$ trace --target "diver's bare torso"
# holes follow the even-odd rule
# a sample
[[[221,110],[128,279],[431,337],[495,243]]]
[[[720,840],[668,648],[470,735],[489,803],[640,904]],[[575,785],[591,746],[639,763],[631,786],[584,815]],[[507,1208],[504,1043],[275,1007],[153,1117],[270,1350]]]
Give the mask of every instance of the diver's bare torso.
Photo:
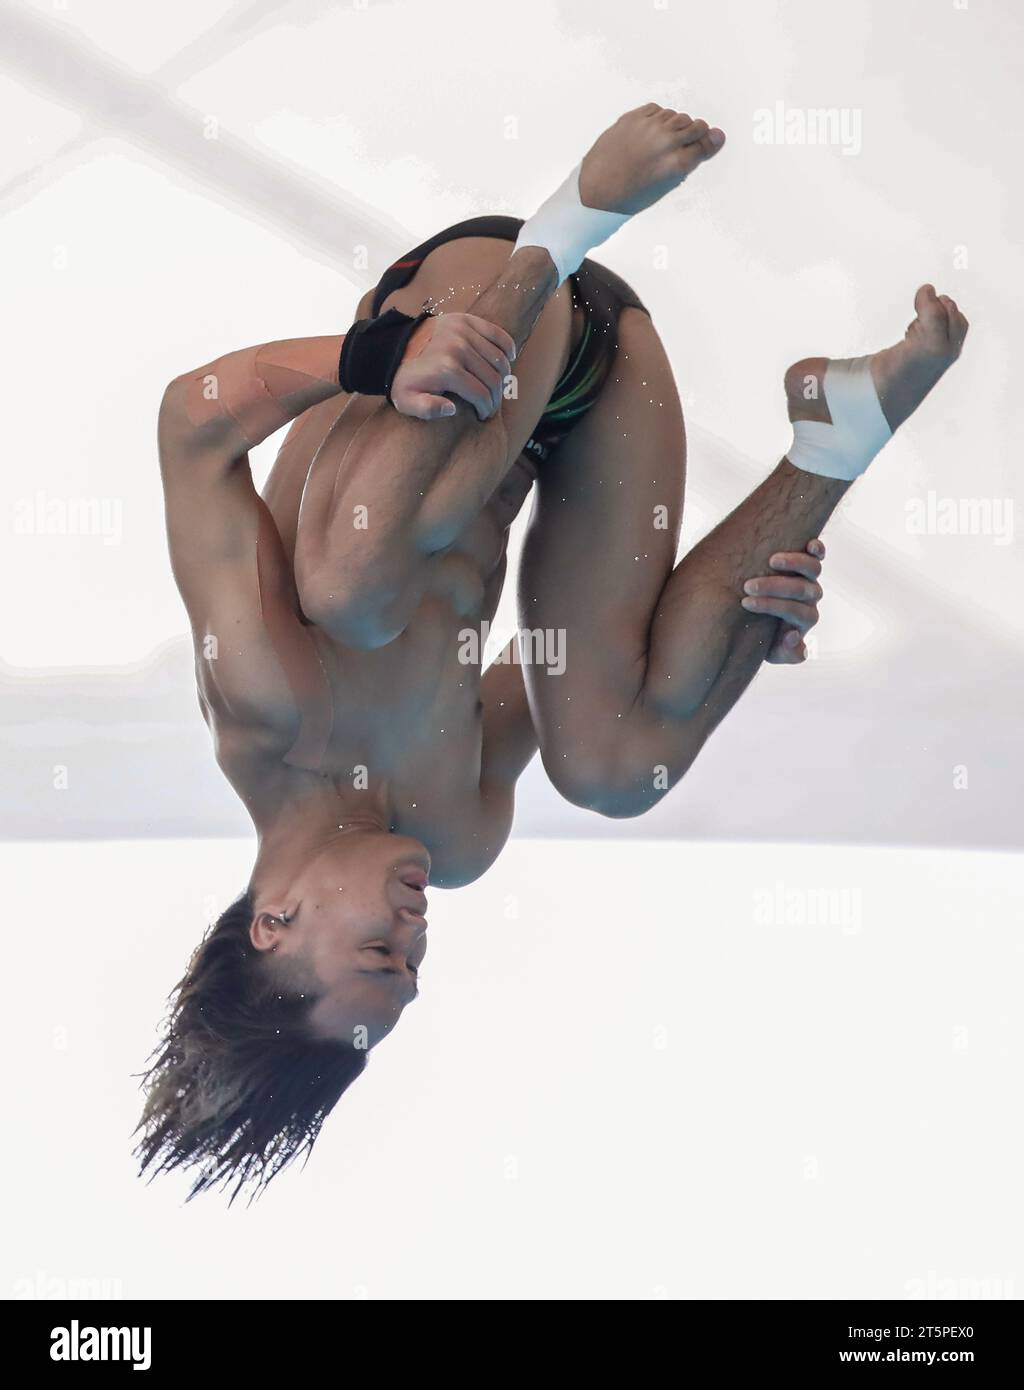
[[[263,697],[259,724],[248,724],[243,711],[228,708],[220,693],[220,679],[226,676],[223,656],[217,665],[198,658],[196,669],[203,713],[213,733],[219,765],[251,812],[257,813],[264,802],[312,780],[343,783],[349,787],[386,782],[394,817],[391,829],[422,841],[431,852],[433,881],[439,885],[464,883],[478,876],[495,858],[510,833],[511,801],[485,796],[481,782],[484,725],[479,645],[465,641],[467,629],[476,633],[494,616],[504,578],[507,529],[499,524],[497,498],[437,567],[413,622],[387,646],[367,651],[344,648],[317,626],[306,627],[330,686],[333,721],[318,769],[291,766],[283,760],[291,741],[291,692],[285,685],[279,688],[282,738],[268,737]],[[294,518],[273,512],[286,554],[294,551]],[[505,495],[524,500],[533,479],[518,467]],[[285,572],[280,575],[281,588],[294,591],[294,579]],[[279,675],[271,668],[267,679],[276,685]],[[276,663],[276,653],[268,649],[267,663]]]
[[[493,862],[509,835],[513,809],[512,789],[489,786],[484,774],[488,698],[497,703],[512,687],[516,701],[527,707],[518,668],[508,666],[488,694],[482,687],[482,628],[493,619],[504,584],[509,528],[530,494],[538,470],[526,454],[515,451],[504,480],[448,548],[426,567],[424,592],[412,620],[390,643],[367,650],[344,645],[307,619],[302,626],[330,686],[330,734],[315,769],[285,761],[298,730],[294,692],[266,630],[249,629],[237,674],[231,670],[234,651],[221,649],[216,662],[203,659],[202,636],[196,633],[196,674],[202,710],[213,735],[218,764],[257,822],[275,799],[299,793],[310,782],[387,787],[393,830],[420,840],[431,851],[433,883],[454,886],[476,879]],[[393,409],[378,399],[340,394],[309,409],[291,425],[261,494],[276,529],[273,564],[265,554],[259,573],[282,609],[301,614],[295,579],[296,540],[317,503],[310,476],[333,480],[345,466],[345,450],[362,425],[378,411]],[[408,286],[389,297],[384,306],[414,313],[426,295],[435,295],[467,261],[468,240],[447,244],[430,255]],[[501,241],[474,244],[487,275],[512,249]],[[581,321],[565,303],[551,313],[561,313],[569,329],[558,372],[583,331]],[[251,711],[237,693],[253,677],[252,644],[265,650],[256,665],[263,688],[252,692]],[[370,313],[370,294],[358,306],[357,318]],[[268,725],[267,710],[277,708],[280,717]]]
[[[387,783],[395,831],[421,840],[431,852],[433,882],[455,886],[479,876],[500,852],[511,828],[512,796],[490,795],[482,780],[485,714],[481,688],[481,630],[493,618],[504,584],[509,527],[530,493],[537,470],[521,453],[490,500],[429,570],[424,594],[412,621],[393,641],[369,651],[343,646],[314,623],[304,626],[330,687],[331,730],[316,769],[291,765],[284,760],[296,730],[293,694],[266,633],[248,632],[245,640],[265,645],[265,688],[254,694],[254,720],[238,700],[231,670],[232,650],[220,652],[216,663],[204,659],[198,635],[196,673],[202,709],[214,739],[218,764],[254,817],[273,799],[300,791],[310,780],[354,786]],[[266,571],[282,607],[301,613],[294,577],[294,559],[306,482],[312,466],[336,473],[355,430],[375,411],[390,408],[371,398],[341,395],[314,407],[296,421],[280,450],[262,494],[280,539],[280,552]],[[268,729],[266,711],[277,704],[281,720]]]

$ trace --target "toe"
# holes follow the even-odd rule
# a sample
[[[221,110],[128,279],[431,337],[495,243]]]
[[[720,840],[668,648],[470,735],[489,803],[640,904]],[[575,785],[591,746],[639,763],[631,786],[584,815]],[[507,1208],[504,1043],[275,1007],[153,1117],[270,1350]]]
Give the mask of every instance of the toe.
[[[959,311],[956,302],[949,296],[944,294],[939,296],[939,301],[945,309],[947,320],[947,333],[952,343],[956,341],[958,330]]]
[[[692,121],[680,131],[680,141],[684,146],[699,142],[704,136],[708,134],[709,128],[706,122],[702,118]]]
[[[955,351],[959,354],[969,327],[969,323],[954,299],[944,295],[940,297],[946,309],[948,321],[948,334],[950,343]]]
[[[948,333],[948,319],[946,307],[937,295],[933,285],[927,284],[920,288],[915,296],[914,305],[918,320],[924,329],[945,337]]]
[[[934,286],[930,284],[923,284],[916,293],[914,300],[914,308],[917,315],[923,319],[929,312],[934,317],[938,302]]]

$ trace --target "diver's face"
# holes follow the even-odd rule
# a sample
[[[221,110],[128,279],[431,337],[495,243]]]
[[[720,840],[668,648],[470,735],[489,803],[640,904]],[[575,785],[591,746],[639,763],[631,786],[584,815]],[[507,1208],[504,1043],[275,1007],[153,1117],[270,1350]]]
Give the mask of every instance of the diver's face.
[[[417,995],[416,975],[426,952],[426,893],[431,858],[419,841],[381,831],[359,830],[338,838],[309,862],[292,883],[294,913],[274,944],[279,954],[311,968],[319,997],[310,1014],[311,1026],[319,1036],[345,1041],[361,1047],[372,1047],[393,1028],[405,1006]]]

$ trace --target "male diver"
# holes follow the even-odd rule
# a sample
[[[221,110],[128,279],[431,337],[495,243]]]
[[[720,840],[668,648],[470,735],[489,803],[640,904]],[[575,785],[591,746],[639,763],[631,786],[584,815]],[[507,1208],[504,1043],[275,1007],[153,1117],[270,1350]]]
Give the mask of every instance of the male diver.
[[[722,131],[651,103],[616,120],[533,218],[481,217],[452,226],[394,263],[363,301],[347,335],[283,341],[230,353],[171,382],[160,409],[159,444],[172,566],[194,630],[198,692],[220,766],[251,814],[259,842],[248,888],[207,933],[172,998],[166,1033],[148,1070],[139,1154],[144,1171],[195,1167],[194,1193],[217,1184],[260,1186],[314,1142],[324,1118],[413,997],[425,946],[425,887],[468,884],[493,863],[511,830],[515,781],[538,748],[551,783],[571,802],[614,818],[641,815],[678,781],[764,661],[800,662],[820,597],[821,530],[842,496],[959,354],[968,326],[953,300],[923,285],[903,341],[861,360],[805,358],[784,379],[794,441],[786,456],[746,500],[677,563],[686,456],[682,411],[668,360],[648,312],[625,283],[586,254],[722,150]],[[509,526],[532,490],[535,494],[519,572],[520,630],[564,635],[565,670],[505,659],[483,671],[464,635],[492,619],[504,580]],[[261,497],[253,486],[247,450],[292,422]]]

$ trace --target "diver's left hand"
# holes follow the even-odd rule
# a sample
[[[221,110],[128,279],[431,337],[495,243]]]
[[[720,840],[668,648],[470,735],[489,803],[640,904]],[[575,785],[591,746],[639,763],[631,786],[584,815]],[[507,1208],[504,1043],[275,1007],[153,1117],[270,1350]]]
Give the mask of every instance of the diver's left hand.
[[[779,618],[781,623],[774,642],[764,659],[774,664],[801,664],[808,656],[803,636],[819,621],[818,605],[823,592],[818,580],[825,555],[825,547],[820,539],[815,538],[808,543],[804,552],[780,552],[771,556],[769,564],[774,573],[747,580],[744,585],[743,607],[749,611]]]

